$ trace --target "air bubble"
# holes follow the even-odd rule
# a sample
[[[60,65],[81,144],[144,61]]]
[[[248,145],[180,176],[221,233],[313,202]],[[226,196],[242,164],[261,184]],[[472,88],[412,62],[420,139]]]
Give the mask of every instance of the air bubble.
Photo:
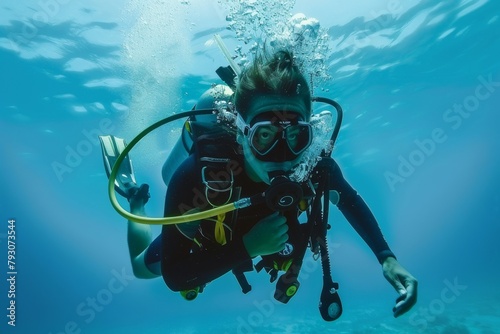
[[[313,76],[316,81],[316,86],[322,86],[323,82],[329,80],[327,61],[331,55],[330,38],[326,30],[321,27],[319,21],[314,18],[309,18],[300,13],[292,15],[291,11],[295,5],[296,0],[268,1],[230,1],[225,4],[229,12],[226,18],[228,29],[234,32],[238,41],[243,42],[244,49],[235,53],[239,59],[238,65],[245,66],[249,63],[250,56],[257,52],[256,44],[262,45],[267,44],[276,48],[289,48],[298,59],[296,64],[304,74]]]

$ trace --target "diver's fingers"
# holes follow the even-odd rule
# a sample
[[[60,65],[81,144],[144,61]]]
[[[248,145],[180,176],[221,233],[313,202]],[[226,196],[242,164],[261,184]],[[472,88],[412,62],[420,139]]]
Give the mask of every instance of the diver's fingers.
[[[396,291],[401,295],[405,294],[406,292],[406,290],[402,283],[400,282],[399,277],[396,276],[390,281],[392,286],[393,286]]]
[[[397,298],[395,307],[393,309],[394,317],[398,317],[403,314],[410,310],[415,304],[417,300],[417,288],[418,284],[416,280],[412,278],[405,281],[406,288],[404,293],[403,293]]]

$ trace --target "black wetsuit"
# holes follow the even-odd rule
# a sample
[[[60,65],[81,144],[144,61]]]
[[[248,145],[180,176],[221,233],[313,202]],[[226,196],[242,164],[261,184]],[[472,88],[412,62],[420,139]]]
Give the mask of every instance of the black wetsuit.
[[[160,236],[152,243],[146,254],[146,263],[150,270],[162,275],[167,286],[175,292],[201,286],[250,261],[251,259],[244,246],[242,238],[256,223],[274,212],[265,203],[237,210],[231,233],[226,229],[228,242],[223,246],[214,241],[214,223],[204,221],[200,224],[164,225]],[[329,188],[338,192],[340,196],[337,206],[349,222],[368,245],[381,263],[388,257],[394,255],[388,246],[372,213],[363,200],[344,178],[337,164],[333,163]],[[165,216],[176,216],[186,212],[190,208],[198,207],[202,209],[212,208],[207,203],[202,189],[201,174],[194,155],[192,155],[182,163],[173,176],[168,187],[165,202]],[[236,167],[234,188],[241,188],[240,198],[248,197],[265,190],[267,186],[263,183],[256,183],[250,180],[240,164]],[[305,224],[299,224],[296,211],[286,214],[290,237],[289,242],[300,239],[301,227]],[[194,236],[198,242],[193,241]]]

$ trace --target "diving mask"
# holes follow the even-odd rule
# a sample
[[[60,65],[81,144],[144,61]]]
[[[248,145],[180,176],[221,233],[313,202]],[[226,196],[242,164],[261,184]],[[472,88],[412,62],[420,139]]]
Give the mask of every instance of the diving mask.
[[[242,117],[238,114],[236,125],[247,139],[250,147],[256,158],[262,161],[278,162],[294,160],[311,145],[312,139],[312,126],[307,122],[296,120],[281,119],[270,121],[257,121],[251,126],[244,122]]]

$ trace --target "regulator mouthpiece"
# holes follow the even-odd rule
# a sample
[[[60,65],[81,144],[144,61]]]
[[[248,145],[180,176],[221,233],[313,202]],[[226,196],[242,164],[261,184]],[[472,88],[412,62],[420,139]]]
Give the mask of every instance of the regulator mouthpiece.
[[[302,188],[299,183],[291,181],[284,173],[276,175],[276,173],[269,173],[270,187],[266,190],[265,195],[266,205],[267,203],[268,207],[275,211],[285,211],[289,209],[294,207],[300,200],[303,196]]]

